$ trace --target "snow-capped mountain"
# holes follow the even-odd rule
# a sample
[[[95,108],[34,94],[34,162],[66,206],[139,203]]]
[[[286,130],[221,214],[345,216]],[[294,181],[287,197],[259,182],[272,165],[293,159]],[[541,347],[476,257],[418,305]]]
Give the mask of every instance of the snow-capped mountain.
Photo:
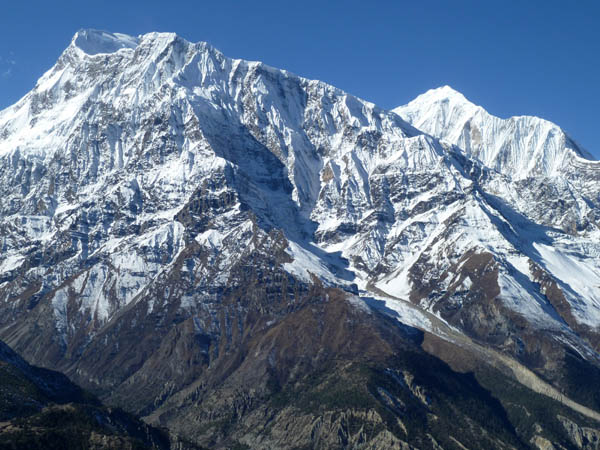
[[[593,157],[580,147],[555,124],[539,118],[530,116],[518,116],[504,120],[491,115],[481,107],[470,102],[460,93],[448,86],[444,86],[424,93],[406,105],[398,107],[394,111],[422,131],[458,146],[468,155],[480,160],[484,165],[508,176],[515,180],[540,176],[555,176],[567,173],[570,164],[589,164]]]
[[[514,255],[508,259],[510,265],[531,281],[539,282],[533,274],[538,266],[549,273],[560,284],[579,322],[598,328],[598,269],[597,250],[593,250],[598,234],[598,212],[600,164],[581,148],[556,125],[539,118],[527,116],[514,117],[504,120],[490,115],[482,108],[471,103],[461,94],[446,86],[431,90],[406,105],[394,109],[413,125],[451,145],[458,146],[466,157],[472,158],[488,170],[477,182],[489,206],[498,213],[500,227],[496,227],[515,248],[508,252]],[[526,258],[529,269],[518,259]],[[506,225],[511,231],[501,232]],[[488,238],[490,228],[485,227]],[[493,253],[502,254],[497,248]]]
[[[565,379],[572,353],[591,367],[600,366],[600,166],[556,125],[535,117],[495,118],[448,87],[429,91],[405,106],[388,112],[331,86],[257,63],[230,59],[206,43],[193,44],[171,33],[152,33],[136,37],[84,29],[77,33],[58,61],[18,103],[0,113],[0,336],[31,361],[63,371],[111,400],[168,424],[175,415],[171,402],[196,400],[216,378],[202,378],[221,367],[229,377],[234,363],[226,358],[258,335],[282,322],[318,289],[342,288],[354,308],[377,307],[403,322],[462,346],[483,345],[516,364],[532,369],[588,407],[600,408]]]

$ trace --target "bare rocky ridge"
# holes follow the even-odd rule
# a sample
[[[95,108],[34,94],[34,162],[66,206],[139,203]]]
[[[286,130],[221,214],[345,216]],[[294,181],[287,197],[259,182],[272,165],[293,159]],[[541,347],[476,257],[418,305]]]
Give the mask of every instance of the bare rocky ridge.
[[[450,89],[441,89],[391,113],[330,86],[254,62],[229,59],[206,43],[192,44],[173,34],[153,33],[137,37],[86,30],[79,32],[56,64],[21,101],[0,114],[0,337],[31,362],[61,371],[111,404],[120,405],[203,445],[218,446],[347,448],[469,446],[464,437],[443,431],[454,414],[462,418],[461,430],[488,448],[520,447],[558,438],[569,449],[568,430],[538,405],[553,405],[580,427],[594,428],[594,422],[544,396],[524,395],[545,429],[540,431],[518,413],[513,395],[497,386],[507,382],[519,393],[519,376],[492,363],[469,379],[445,366],[442,378],[492,416],[497,428],[487,428],[467,405],[451,407],[457,396],[437,378],[428,389],[438,393],[433,407],[413,379],[433,376],[424,368],[440,361],[426,354],[411,336],[418,329],[441,338],[476,358],[481,347],[533,373],[572,402],[597,413],[600,408],[599,326],[600,322],[599,166],[555,125],[532,117],[500,122]],[[345,380],[364,396],[340,404],[336,396],[319,411],[307,407],[338,393],[336,380]],[[400,404],[413,405],[424,420],[410,424]],[[401,355],[412,355],[424,364],[415,369]],[[315,395],[304,398],[300,385]],[[453,367],[454,361],[434,353]],[[360,334],[345,324],[356,323]]]

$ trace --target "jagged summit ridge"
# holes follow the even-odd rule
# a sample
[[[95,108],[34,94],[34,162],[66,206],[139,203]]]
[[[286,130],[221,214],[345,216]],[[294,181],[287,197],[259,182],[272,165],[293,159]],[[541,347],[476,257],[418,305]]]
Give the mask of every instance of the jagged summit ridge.
[[[444,86],[426,92],[409,103],[393,110],[414,126],[423,131],[460,147],[470,156],[475,157],[487,166],[514,178],[519,179],[537,175],[552,176],[564,175],[572,165],[584,160],[594,160],[588,152],[581,148],[557,125],[543,119],[532,116],[519,116],[503,119],[493,116],[480,106],[473,104],[460,93],[448,86]]]

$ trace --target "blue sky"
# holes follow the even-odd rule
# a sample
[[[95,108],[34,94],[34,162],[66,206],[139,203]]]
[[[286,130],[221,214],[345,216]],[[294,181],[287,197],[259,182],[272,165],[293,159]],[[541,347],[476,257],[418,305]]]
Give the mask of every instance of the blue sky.
[[[37,78],[50,68],[78,28],[95,28],[135,35],[151,31],[173,31],[191,41],[208,41],[229,56],[262,61],[307,77],[320,79],[386,108],[403,104],[430,88],[448,84],[493,114],[503,117],[527,114],[543,117],[559,124],[596,156],[600,157],[600,4],[598,0],[561,1],[554,0],[404,1],[265,1],[214,0],[210,1],[154,0],[34,1],[4,2],[0,17],[0,109],[12,104],[33,87]]]

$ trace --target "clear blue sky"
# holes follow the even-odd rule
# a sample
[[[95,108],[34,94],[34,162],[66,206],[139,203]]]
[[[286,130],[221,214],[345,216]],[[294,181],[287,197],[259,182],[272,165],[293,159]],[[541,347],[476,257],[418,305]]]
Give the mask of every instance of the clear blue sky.
[[[0,109],[12,104],[33,87],[38,77],[52,65],[78,28],[95,28],[135,35],[151,31],[173,31],[191,41],[208,41],[229,56],[262,61],[307,77],[320,79],[386,108],[404,104],[427,89],[447,84],[464,93],[467,98],[502,117],[526,114],[536,115],[556,122],[592,153],[600,158],[600,1],[514,0],[444,1],[422,0],[400,1],[311,0],[297,1],[165,0],[25,1],[4,1],[0,13]]]

